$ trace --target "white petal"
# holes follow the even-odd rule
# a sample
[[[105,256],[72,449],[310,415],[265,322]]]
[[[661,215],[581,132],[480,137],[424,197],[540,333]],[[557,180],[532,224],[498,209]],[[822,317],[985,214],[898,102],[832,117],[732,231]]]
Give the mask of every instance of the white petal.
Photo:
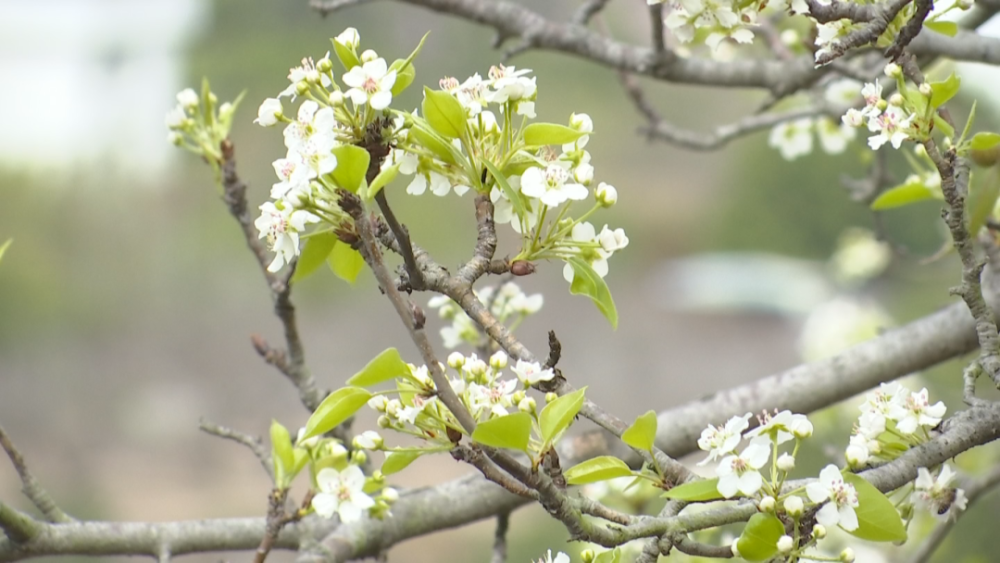
[[[335,495],[321,492],[315,495],[312,500],[312,506],[318,515],[329,518],[337,511],[338,505],[338,501]]]
[[[358,506],[350,502],[345,502],[340,504],[337,511],[341,521],[344,523],[351,523],[360,520],[362,516],[362,509]]]
[[[816,520],[821,524],[828,527],[836,525],[839,521],[840,515],[837,509],[833,503],[828,503],[819,510],[816,515]]]

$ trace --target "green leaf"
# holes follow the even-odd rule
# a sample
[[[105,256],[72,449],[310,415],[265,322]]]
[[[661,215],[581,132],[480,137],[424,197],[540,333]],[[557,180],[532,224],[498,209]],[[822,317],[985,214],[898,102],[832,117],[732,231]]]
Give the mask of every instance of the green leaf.
[[[324,262],[331,253],[338,242],[337,236],[332,232],[323,232],[310,236],[305,239],[305,243],[297,262],[295,272],[291,280],[293,284],[298,282],[306,278],[315,272]]]
[[[466,111],[455,97],[448,92],[432,90],[425,86],[422,107],[423,116],[431,127],[438,133],[448,139],[459,138],[464,134],[467,128]]]
[[[586,387],[585,387],[562,396],[547,404],[539,414],[539,423],[542,439],[547,442],[551,442],[557,435],[569,427],[583,405]]]
[[[411,85],[415,78],[415,66],[403,59],[396,59],[388,69],[397,71],[396,79],[391,89],[393,97],[400,95],[405,89]]]
[[[939,114],[935,113],[933,117],[932,124],[933,129],[939,132],[946,137],[953,138],[955,133],[954,128],[942,117]]]
[[[904,542],[907,538],[907,533],[899,514],[892,502],[881,492],[861,476],[851,473],[846,473],[842,476],[846,482],[854,486],[858,496],[859,506],[855,509],[860,527],[850,533],[859,538],[870,541],[883,542]]]
[[[349,418],[371,399],[372,394],[363,388],[353,387],[344,387],[327,396],[308,419],[302,440],[317,436],[329,431]]]
[[[270,431],[270,435],[272,446],[272,460],[274,468],[274,475],[276,486],[283,488],[288,486],[290,478],[294,476],[295,458],[288,430],[276,420],[272,420]]]
[[[0,246],[0,260],[1,262],[4,255],[7,250],[11,245],[13,241],[13,237],[9,239],[1,245]]]
[[[562,125],[551,123],[533,123],[526,126],[523,131],[523,137],[525,144],[529,146],[560,145],[574,142],[586,133]]]
[[[398,472],[404,469],[419,457],[426,452],[420,451],[409,450],[407,451],[393,451],[388,453],[385,460],[382,465],[381,470],[384,475],[390,475]]]
[[[1000,144],[1000,134],[989,132],[979,132],[974,135],[971,140],[970,148],[974,150],[988,150],[993,148]]]
[[[500,172],[494,164],[488,160],[484,159],[482,163],[487,169],[490,174],[512,204],[515,212],[518,217],[526,217],[527,210],[518,192],[513,189],[502,172]]]
[[[565,471],[564,475],[568,483],[572,485],[579,485],[597,482],[620,477],[629,476],[633,474],[631,469],[621,459],[611,456],[600,456],[583,462]]]
[[[425,130],[424,128],[415,126],[409,130],[409,136],[411,136],[421,145],[427,148],[443,161],[450,164],[456,164],[457,160],[453,146],[443,140],[434,132]]]
[[[932,89],[932,93],[930,102],[932,107],[936,109],[944,104],[957,94],[961,84],[961,79],[953,73],[944,81],[930,83]]]
[[[878,211],[900,207],[921,201],[936,199],[939,197],[935,191],[928,187],[920,180],[912,182],[906,183],[889,189],[878,196],[871,204],[871,209]]]
[[[574,278],[570,288],[571,295],[585,295],[591,298],[594,303],[611,324],[613,328],[617,328],[618,320],[617,311],[609,289],[601,276],[597,274],[589,264],[578,257],[571,257],[567,259],[574,272]]]
[[[757,513],[750,518],[737,542],[737,547],[740,557],[748,561],[765,561],[777,553],[777,541],[785,532],[784,527],[779,519],[772,514]]]
[[[331,175],[338,186],[356,194],[365,177],[370,161],[370,156],[367,150],[353,145],[340,145],[331,151],[337,158],[337,164]]]
[[[974,237],[978,234],[995,208],[1000,192],[1000,167],[994,166],[987,172],[972,172],[969,179],[970,187],[970,192],[968,201],[969,233]]]
[[[637,449],[651,451],[656,437],[657,427],[657,420],[656,413],[651,410],[636,419],[632,426],[625,430],[621,437],[623,442]]]
[[[594,563],[620,563],[621,559],[621,555],[620,548],[615,548],[615,549],[602,552],[595,556]]]
[[[396,178],[398,174],[400,164],[397,163],[388,167],[381,169],[377,176],[373,179],[372,183],[368,187],[366,199],[370,200],[374,198],[377,193]]]
[[[336,276],[345,281],[353,285],[361,271],[364,269],[365,263],[363,256],[349,245],[339,240],[327,259],[327,263]]]
[[[489,446],[526,451],[529,441],[532,423],[531,415],[524,411],[504,416],[496,417],[481,423],[476,427],[471,437],[473,441]]]
[[[409,368],[395,348],[388,348],[373,359],[359,372],[346,381],[349,386],[367,387],[391,380],[399,376],[404,376],[410,374]]]
[[[353,50],[346,46],[340,43],[335,39],[331,39],[335,54],[347,71],[354,67],[362,64],[360,60]]]
[[[973,102],[968,116],[967,121],[963,130],[962,136],[957,145],[961,145],[965,140],[968,136],[970,132],[975,119],[978,100],[973,100]]]
[[[691,502],[700,502],[720,499],[724,497],[718,490],[718,478],[712,478],[690,482],[671,488],[660,497]]]
[[[959,29],[957,23],[949,21],[931,21],[924,23],[924,27],[936,32],[953,38],[957,33]]]
[[[293,451],[293,458],[294,458],[292,471],[290,472],[290,476],[293,477],[299,474],[306,465],[310,458],[309,454],[304,448],[295,448]]]

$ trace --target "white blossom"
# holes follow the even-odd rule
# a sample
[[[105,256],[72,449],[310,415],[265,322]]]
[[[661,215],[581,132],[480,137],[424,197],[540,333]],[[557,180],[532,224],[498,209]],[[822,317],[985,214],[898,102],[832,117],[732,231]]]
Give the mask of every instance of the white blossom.
[[[778,149],[783,158],[790,161],[810,153],[813,147],[813,139],[812,132],[813,120],[809,117],[795,120],[782,122],[775,126],[771,131],[768,143],[772,148]]]
[[[320,470],[316,477],[317,485],[320,491],[312,498],[312,506],[317,514],[326,518],[331,518],[337,512],[342,523],[350,523],[360,520],[364,511],[376,505],[374,500],[363,492],[365,477],[360,468],[355,465],[350,465],[342,471],[327,467]]]
[[[261,214],[255,222],[255,226],[260,233],[259,238],[267,238],[271,250],[277,254],[267,270],[275,273],[299,254],[299,233],[305,229],[306,223],[318,222],[319,218],[305,210],[295,210],[289,206],[278,207],[272,202],[266,202],[260,206]]]
[[[717,486],[718,491],[726,498],[731,498],[739,492],[747,496],[752,496],[759,490],[763,483],[763,478],[758,470],[766,464],[770,456],[770,446],[762,442],[753,442],[747,446],[740,455],[730,455],[722,459],[717,469],[719,480]]]
[[[542,369],[541,365],[537,362],[528,362],[518,359],[514,366],[511,367],[511,372],[512,370],[527,388],[542,381],[550,381],[554,375],[553,369]]]
[[[278,116],[282,114],[283,110],[280,100],[276,98],[266,98],[259,108],[257,118],[253,121],[261,126],[268,127],[275,125],[278,121]]]
[[[504,381],[496,381],[492,387],[488,387],[474,383],[469,385],[469,395],[472,404],[471,407],[474,412],[490,411],[493,416],[503,416],[507,414],[506,408],[512,407],[511,395],[516,387],[516,380],[511,379]]]
[[[569,556],[562,552],[560,552],[553,558],[551,551],[550,549],[544,558],[537,561],[537,563],[570,563],[570,559]]]
[[[950,486],[956,474],[947,463],[942,465],[936,480],[925,467],[918,468],[918,475],[915,481],[915,490],[917,503],[922,507],[934,513],[940,518],[956,517],[958,512],[965,511],[967,504],[967,499],[963,490],[954,488]]]
[[[338,43],[351,49],[356,49],[360,43],[360,35],[357,29],[352,27],[348,27],[335,38]]]
[[[396,81],[396,70],[388,70],[386,62],[383,58],[377,58],[359,66],[355,66],[342,76],[343,82],[351,88],[344,93],[358,106],[368,103],[374,110],[382,110],[388,107],[393,99],[391,90]]]
[[[190,108],[198,106],[200,98],[196,92],[191,88],[186,88],[178,93],[176,96],[178,103],[185,108]]]
[[[544,169],[536,167],[530,168],[524,172],[521,178],[521,192],[530,197],[539,198],[542,203],[550,207],[555,207],[567,200],[582,200],[586,198],[589,192],[585,186],[574,182],[570,182],[570,175],[565,169],[555,164],[551,164]]]
[[[896,421],[896,429],[903,434],[911,434],[916,431],[918,427],[927,427],[932,428],[937,426],[945,414],[947,409],[943,402],[939,401],[933,405],[929,404],[927,388],[923,388],[920,392],[914,392],[907,397],[900,413],[893,417]]]
[[[697,443],[699,448],[709,452],[709,456],[697,465],[704,465],[734,451],[741,440],[741,433],[748,428],[752,413],[747,413],[742,416],[735,416],[729,419],[724,426],[720,427],[709,425],[702,433]]]
[[[773,415],[764,412],[762,416],[761,425],[746,434],[746,438],[752,438],[762,435],[768,435],[778,446],[792,439],[797,435],[811,434],[812,426],[807,417],[801,414],[794,414],[786,410]]]
[[[877,133],[868,139],[868,143],[872,150],[877,150],[886,143],[891,143],[894,149],[899,149],[903,141],[909,138],[907,131],[915,115],[905,115],[905,111],[899,106],[889,105],[881,115],[873,115],[869,117],[868,126],[870,132]]]
[[[816,518],[819,523],[827,527],[839,524],[843,529],[849,532],[857,529],[859,524],[855,510],[859,505],[856,491],[852,485],[844,481],[842,475],[835,465],[831,465],[825,467],[820,473],[818,480],[807,485],[806,490],[809,499],[815,503],[822,503],[828,501],[816,514]]]
[[[375,431],[368,430],[363,432],[355,437],[353,443],[356,447],[368,450],[376,450],[381,448],[383,443],[383,438]]]
[[[851,141],[855,139],[857,133],[855,128],[845,123],[838,123],[829,118],[824,117],[819,119],[815,122],[816,130],[820,141],[820,145],[827,154],[840,154],[844,152]]]

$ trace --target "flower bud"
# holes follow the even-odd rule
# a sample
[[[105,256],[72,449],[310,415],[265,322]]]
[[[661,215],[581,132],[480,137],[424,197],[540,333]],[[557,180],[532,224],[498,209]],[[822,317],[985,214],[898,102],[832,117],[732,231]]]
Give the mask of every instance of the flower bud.
[[[875,106],[878,110],[883,111],[888,107],[888,103],[885,99],[881,99],[876,102]]]
[[[803,418],[797,422],[792,430],[796,438],[803,439],[811,437],[814,430],[812,423],[807,419]]]
[[[370,408],[379,412],[385,412],[388,400],[384,395],[376,395],[370,399],[367,403]]]
[[[502,350],[497,352],[490,357],[490,365],[493,369],[498,370],[504,369],[508,364],[508,357],[506,353]]]
[[[311,84],[318,84],[320,81],[320,74],[317,69],[314,69],[307,71],[305,81]]]
[[[262,126],[267,127],[275,125],[283,114],[283,108],[280,100],[276,98],[266,98],[259,108],[257,119],[253,122]]]
[[[574,113],[570,115],[569,126],[580,132],[589,133],[593,132],[593,124],[592,120],[588,114],[584,113],[578,114]]]
[[[933,92],[932,86],[928,83],[925,82],[919,85],[919,92],[923,95],[927,97],[931,96]]]
[[[604,182],[600,182],[596,191],[596,200],[604,207],[611,207],[617,202],[618,196],[616,188],[613,186]]]
[[[309,83],[303,79],[296,84],[296,91],[298,95],[305,95],[309,90]]]
[[[381,492],[382,499],[388,503],[392,504],[399,500],[399,495],[398,491],[394,488],[390,487],[385,487]]]
[[[208,97],[209,101],[213,106],[217,104],[218,100],[218,99],[214,92],[209,92],[209,93]]]
[[[594,177],[594,167],[588,163],[582,163],[575,167],[573,171],[574,180],[579,183],[585,186],[589,186],[592,182]]]
[[[367,454],[362,450],[354,450],[351,455],[351,462],[356,465],[364,465],[367,461]]]
[[[517,404],[521,401],[526,398],[526,393],[522,390],[518,390],[511,395],[511,400],[513,404]]]
[[[483,361],[478,359],[467,363],[465,367],[468,372],[474,376],[479,377],[485,375],[487,368],[487,364]]]
[[[319,72],[326,74],[332,71],[332,61],[328,58],[324,58],[317,62],[316,67]]]
[[[367,49],[361,54],[360,58],[363,63],[371,62],[379,58],[378,54],[373,49]]]
[[[383,429],[391,428],[392,424],[388,416],[383,415],[378,417],[377,422],[377,426]]]
[[[352,27],[348,27],[340,34],[336,37],[336,41],[352,50],[357,48],[360,42],[360,36],[358,30]]]
[[[383,439],[377,432],[368,430],[355,437],[352,442],[355,449],[376,450],[380,449],[384,443]]]
[[[180,105],[187,108],[191,108],[197,106],[199,103],[199,96],[192,88],[186,88],[177,94],[176,98]]]
[[[331,105],[335,107],[342,107],[344,104],[344,96],[342,92],[338,90],[333,92],[329,94],[329,100]]]
[[[553,392],[550,392],[545,394],[545,400],[547,404],[552,402],[559,398],[557,394]]]
[[[219,116],[220,120],[224,120],[229,119],[232,115],[235,109],[231,102],[224,102],[219,108]]]
[[[792,550],[794,546],[794,542],[793,538],[787,535],[782,535],[777,542],[777,548],[780,553],[788,553]]]
[[[839,558],[841,562],[846,563],[854,563],[855,559],[855,554],[852,548],[846,547],[840,554]]]
[[[596,557],[596,553],[591,549],[586,549],[580,552],[580,557],[583,563],[592,563]]]
[[[820,524],[815,524],[812,531],[812,536],[818,539],[822,539],[826,537],[827,533],[826,527]]]
[[[775,507],[775,499],[770,496],[766,496],[760,500],[758,504],[758,509],[762,512],[773,512]]]
[[[897,78],[902,75],[902,70],[898,64],[894,63],[890,63],[885,66],[884,72],[887,77]]]
[[[796,518],[802,514],[804,509],[804,504],[801,497],[793,495],[786,498],[783,503],[783,507],[788,515],[794,518]]]
[[[842,122],[847,125],[853,127],[859,127],[863,124],[864,120],[864,115],[858,110],[854,108],[850,108],[842,118]]]
[[[787,453],[783,453],[777,460],[776,463],[778,469],[785,472],[791,472],[795,467],[795,458]]]
[[[312,448],[318,445],[320,437],[318,436],[314,436],[307,439],[303,440],[303,436],[305,436],[306,432],[306,428],[302,426],[299,430],[297,434],[297,438],[295,443],[299,446],[305,448]]]
[[[534,413],[537,407],[535,399],[532,397],[526,397],[516,404],[520,412]]]
[[[335,462],[345,461],[348,455],[348,451],[342,444],[332,441],[327,444],[323,457],[331,458]]]
[[[387,402],[385,412],[389,415],[393,417],[398,416],[398,412],[402,409],[402,403],[397,399],[392,399]]]
[[[904,100],[902,95],[899,92],[892,94],[888,100],[889,105],[898,107],[902,106]]]
[[[176,146],[180,146],[183,142],[183,136],[175,131],[170,131],[167,135],[167,141],[172,144]]]
[[[447,362],[449,366],[456,370],[461,368],[465,364],[466,360],[465,356],[459,352],[452,352],[447,358]]]
[[[371,478],[375,484],[380,484],[385,482],[385,477],[381,470],[376,470],[372,473]]]

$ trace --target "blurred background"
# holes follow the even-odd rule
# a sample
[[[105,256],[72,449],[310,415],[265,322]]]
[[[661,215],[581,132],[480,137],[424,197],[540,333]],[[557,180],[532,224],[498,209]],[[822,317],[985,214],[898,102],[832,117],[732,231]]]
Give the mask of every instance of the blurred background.
[[[274,179],[270,162],[284,154],[280,132],[252,125],[258,103],[285,88],[288,69],[305,56],[321,57],[345,26],[358,27],[364,45],[391,59],[407,54],[427,30],[432,32],[417,62],[417,83],[436,87],[439,77],[483,74],[500,59],[487,29],[394,3],[376,2],[321,18],[305,1],[227,0],[0,0],[0,241],[15,238],[0,267],[0,420],[62,508],[83,519],[157,520],[264,515],[270,482],[247,450],[198,432],[198,417],[264,436],[272,417],[294,429],[308,418],[293,388],[249,346],[251,333],[282,343],[261,273],[222,203],[208,167],[168,144],[163,119],[177,91],[208,76],[222,101],[248,91],[231,134],[252,206],[263,202]],[[647,141],[635,131],[642,124],[611,70],[559,54],[527,53],[511,62],[538,75],[538,119],[564,123],[570,112],[591,114],[597,131],[589,145],[598,178],[619,188],[620,203],[597,220],[625,228],[632,244],[614,257],[608,280],[622,319],[615,332],[585,298],[570,296],[558,265],[541,265],[537,274],[517,280],[528,293],[544,292],[545,308],[518,330],[528,347],[544,350],[546,331],[554,329],[563,343],[562,370],[623,419],[671,406],[820,357],[885,325],[907,322],[952,302],[946,290],[959,276],[953,256],[921,266],[945,241],[936,204],[928,203],[884,214],[885,232],[903,250],[872,280],[847,287],[835,282],[829,262],[846,227],[873,228],[872,214],[850,199],[839,177],[863,174],[869,153],[861,138],[839,157],[816,154],[785,163],[761,132],[713,153],[698,153]],[[335,388],[386,346],[398,346],[409,360],[417,359],[397,318],[367,272],[353,288],[323,271],[295,289],[309,365],[324,388]],[[402,179],[388,189],[414,238],[446,265],[460,263],[473,248],[472,197],[406,196]],[[675,124],[703,131],[751,112],[763,99],[760,93],[644,83],[654,104]],[[389,561],[489,561],[492,522],[402,544],[389,552]],[[934,561],[985,562],[995,541],[990,518],[1000,506],[995,494],[973,508]],[[526,508],[512,518],[511,561],[524,561],[565,545],[565,531],[540,510]],[[611,2],[603,21],[614,37],[644,43],[648,25],[644,1]],[[468,471],[444,456],[421,460],[398,478],[400,487],[432,484]],[[918,376],[951,409],[960,408],[959,361]],[[819,440],[845,447],[855,411],[856,401],[824,414]],[[953,111],[965,115],[976,91],[988,92],[997,79],[989,68],[960,68],[969,87]],[[5,461],[0,464],[0,498],[28,510],[15,471]],[[997,130],[997,101],[981,96],[978,128]],[[579,3],[553,0],[535,8],[564,19]],[[960,458],[959,466],[972,468],[997,458],[993,447]],[[394,108],[417,107],[421,88],[410,88]],[[242,559],[246,554],[208,554],[186,560]],[[889,159],[899,181],[907,174],[900,158]],[[817,448],[810,471],[830,458]],[[274,561],[290,561],[293,554],[274,553]]]

